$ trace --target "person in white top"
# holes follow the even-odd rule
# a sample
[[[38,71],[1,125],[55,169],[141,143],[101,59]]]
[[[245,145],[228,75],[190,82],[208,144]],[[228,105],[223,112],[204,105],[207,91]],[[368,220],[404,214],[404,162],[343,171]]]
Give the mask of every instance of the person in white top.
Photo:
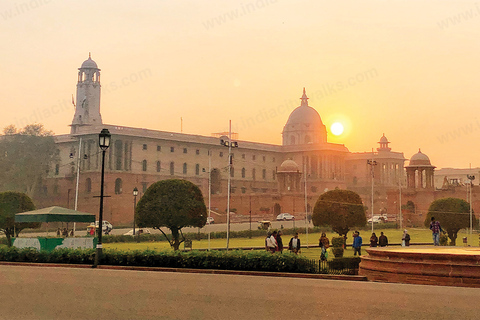
[[[275,253],[277,249],[277,240],[276,242],[277,231],[274,231],[270,237],[268,238],[267,239],[267,246],[273,254],[274,253]]]
[[[297,255],[300,249],[300,239],[298,239],[298,233],[295,233],[294,237],[291,238],[289,242],[289,250],[294,253]]]

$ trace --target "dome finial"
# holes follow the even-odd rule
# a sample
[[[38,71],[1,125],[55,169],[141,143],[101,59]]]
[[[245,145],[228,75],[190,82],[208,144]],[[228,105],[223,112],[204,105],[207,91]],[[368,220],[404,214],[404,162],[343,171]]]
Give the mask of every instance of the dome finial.
[[[89,59],[91,59],[91,52],[89,52]]]
[[[421,150],[420,147],[418,153],[421,153]]]
[[[301,106],[308,106],[308,100],[309,98],[307,97],[305,87],[303,89],[303,94],[301,98],[300,97],[301,101]]]

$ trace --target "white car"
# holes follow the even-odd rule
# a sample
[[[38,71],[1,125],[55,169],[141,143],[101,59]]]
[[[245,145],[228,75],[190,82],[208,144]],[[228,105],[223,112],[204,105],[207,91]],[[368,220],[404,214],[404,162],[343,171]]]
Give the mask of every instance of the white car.
[[[207,225],[214,224],[214,218],[212,217],[207,217],[206,223]]]
[[[151,234],[151,231],[147,228],[136,228],[135,231],[135,235],[146,234]],[[131,230],[124,234],[125,235],[133,235],[133,229],[131,229]]]
[[[373,223],[382,223],[383,221],[381,217],[379,216],[373,216]],[[371,223],[372,223],[372,218],[371,218],[366,222]]]
[[[105,220],[103,220],[102,223],[102,231],[111,230],[113,229],[113,225],[107,221]],[[95,223],[95,227],[98,228],[99,226],[99,221],[96,221]],[[89,224],[92,226],[93,226],[93,223]]]
[[[288,213],[282,213],[278,215],[276,219],[278,221],[295,220],[295,217],[292,215]]]

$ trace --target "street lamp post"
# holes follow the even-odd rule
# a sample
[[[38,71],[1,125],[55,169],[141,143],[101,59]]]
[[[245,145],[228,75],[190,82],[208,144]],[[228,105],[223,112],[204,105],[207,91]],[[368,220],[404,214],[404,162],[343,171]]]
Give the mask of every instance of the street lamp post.
[[[470,209],[469,207],[470,221],[470,234],[472,234],[473,230],[473,226],[472,209],[472,191],[473,181],[475,178],[475,176],[473,175],[467,175],[467,177],[470,181],[470,186],[469,199],[469,203]]]
[[[102,151],[102,160],[101,179],[100,202],[99,217],[99,221],[98,242],[96,248],[96,252],[95,259],[93,267],[97,267],[101,259],[102,251],[102,243],[103,221],[103,209],[104,187],[104,177],[105,159],[105,155],[106,151],[109,147],[111,139],[111,135],[107,129],[103,129],[99,135],[99,146]]]
[[[231,140],[231,120],[229,120],[229,133],[228,140],[221,139],[220,144],[226,147],[228,147],[228,178],[227,201],[227,237],[226,250],[228,251],[229,247],[229,243],[230,223],[230,203],[231,183],[231,179],[232,157],[232,148],[234,148],[238,147],[238,143]]]
[[[208,150],[209,161],[208,180],[208,209],[207,220],[208,223],[206,228],[208,229],[208,251],[210,251],[210,247],[211,233],[210,226],[211,222],[209,221],[208,220],[211,216],[211,171],[212,173],[211,166],[211,150]],[[202,172],[206,172],[205,168],[203,168]]]
[[[133,236],[135,236],[135,216],[136,204],[136,200],[138,193],[138,191],[137,187],[134,187],[133,191],[134,201],[134,209],[133,213],[134,211],[133,224]]]
[[[370,165],[371,169],[371,220],[372,218],[371,226],[372,234],[374,231],[374,187],[374,166],[378,165],[376,161],[372,159],[373,160],[367,160],[367,164]]]
[[[306,233],[306,238],[307,250],[308,248],[308,234],[309,222],[308,215],[307,190],[307,185],[306,162],[304,164],[304,184],[305,200],[304,198],[305,204],[305,210],[306,214],[305,215]]]
[[[251,240],[252,236],[252,208],[251,195],[250,193],[249,198],[250,209],[249,212],[250,218],[249,220],[250,224],[250,228],[249,237]]]

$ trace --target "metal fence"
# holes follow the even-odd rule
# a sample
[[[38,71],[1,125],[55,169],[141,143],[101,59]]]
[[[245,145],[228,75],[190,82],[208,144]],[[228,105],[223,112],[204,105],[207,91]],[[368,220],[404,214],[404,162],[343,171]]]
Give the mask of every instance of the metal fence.
[[[315,269],[316,273],[321,274],[345,275],[354,275],[358,274],[358,268],[355,264],[349,263],[335,263],[332,261],[313,260],[313,259],[309,261]]]

